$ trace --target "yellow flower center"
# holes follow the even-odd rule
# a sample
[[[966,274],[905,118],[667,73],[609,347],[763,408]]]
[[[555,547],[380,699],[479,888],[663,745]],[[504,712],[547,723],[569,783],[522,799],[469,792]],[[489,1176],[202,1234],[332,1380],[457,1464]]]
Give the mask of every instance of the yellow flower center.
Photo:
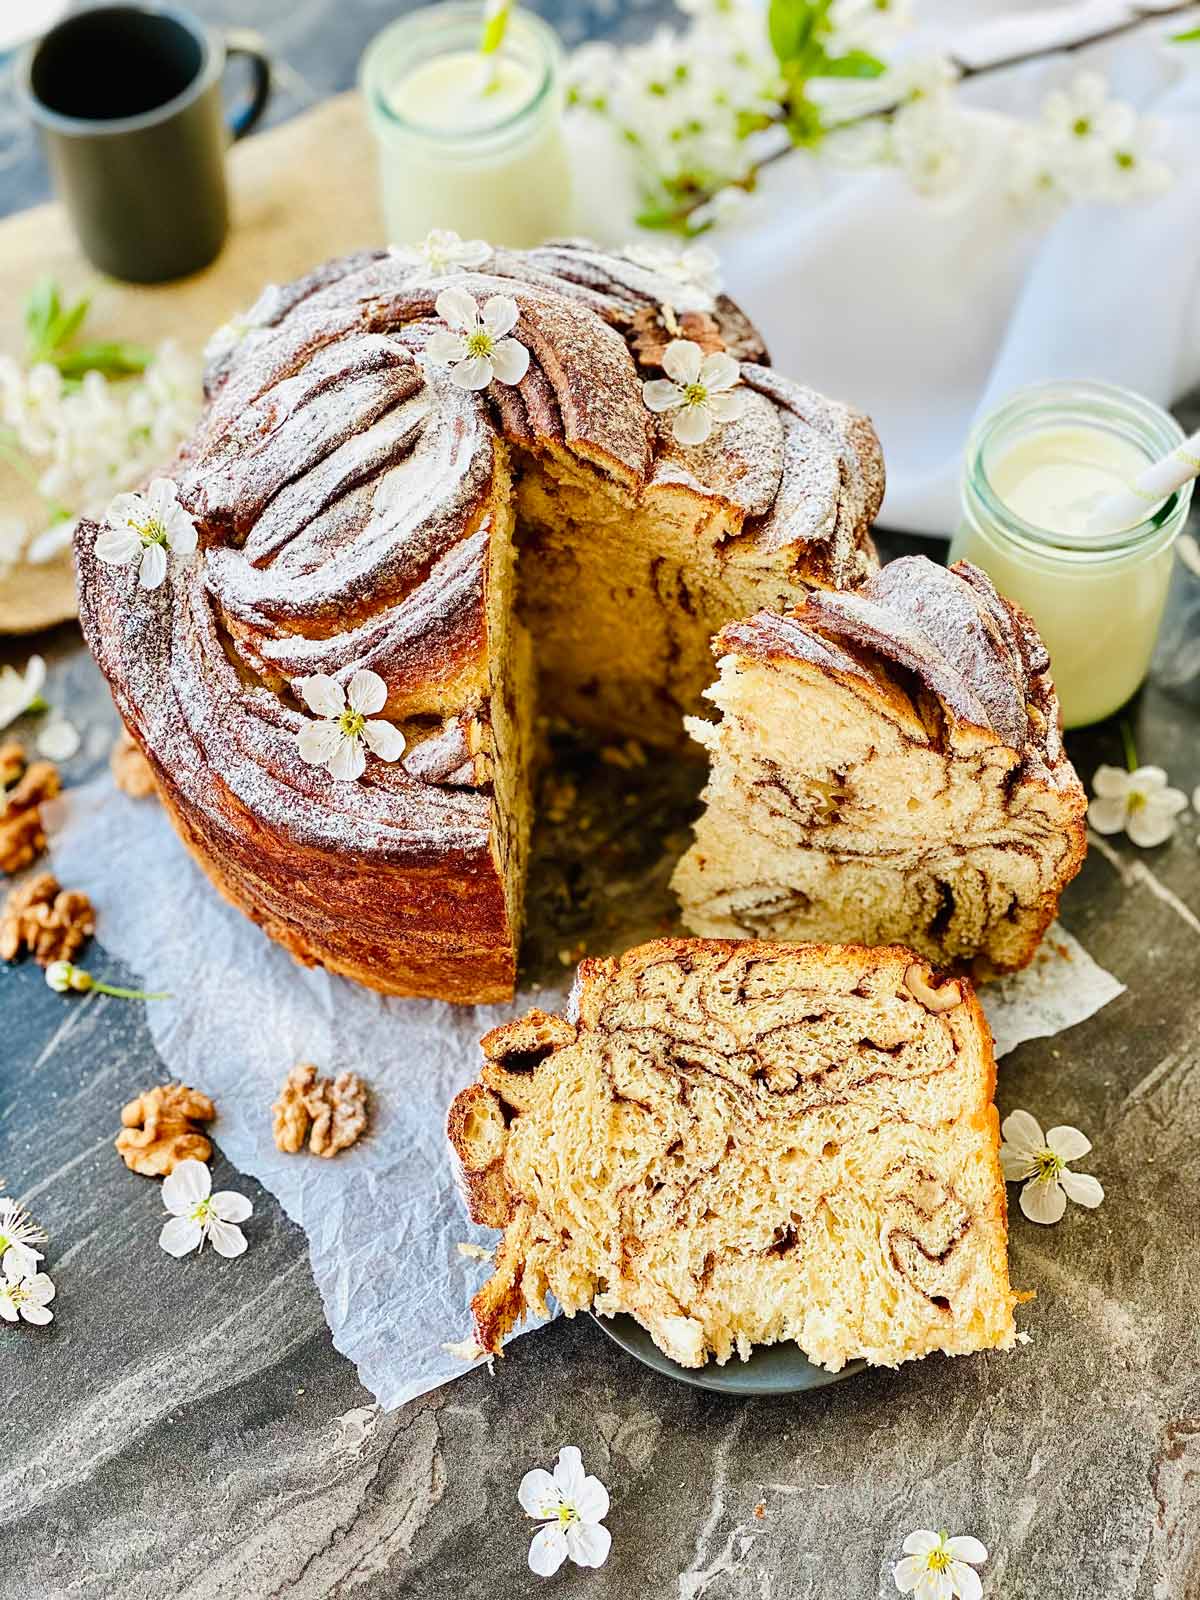
[[[1033,1174],[1035,1181],[1042,1182],[1056,1181],[1064,1166],[1063,1160],[1046,1147],[1035,1155],[1036,1170]]]
[[[155,544],[167,544],[167,536],[165,526],[159,518],[150,515],[144,522],[130,524],[138,534],[143,544],[148,547]]]
[[[579,1520],[578,1515],[574,1507],[566,1502],[561,1502],[557,1510],[557,1517],[560,1527],[564,1529],[571,1524]]]
[[[1092,126],[1091,119],[1085,116],[1080,116],[1074,122],[1072,126],[1072,131],[1074,135],[1081,138],[1085,137],[1091,132]]]
[[[684,386],[684,403],[690,406],[702,404],[708,399],[708,390],[704,385],[698,382],[693,382]]]
[[[348,707],[339,717],[339,726],[343,734],[350,739],[358,739],[362,734],[366,720],[363,714]]]
[[[1139,811],[1145,807],[1146,803],[1146,795],[1139,791],[1134,790],[1127,795],[1126,806],[1127,811],[1131,814]]]
[[[942,1545],[930,1552],[928,1559],[928,1567],[930,1571],[939,1572],[947,1570],[951,1563],[952,1557],[949,1551]]]
[[[466,344],[468,355],[473,358],[490,356],[494,347],[494,342],[491,335],[483,328],[479,328],[466,336]]]

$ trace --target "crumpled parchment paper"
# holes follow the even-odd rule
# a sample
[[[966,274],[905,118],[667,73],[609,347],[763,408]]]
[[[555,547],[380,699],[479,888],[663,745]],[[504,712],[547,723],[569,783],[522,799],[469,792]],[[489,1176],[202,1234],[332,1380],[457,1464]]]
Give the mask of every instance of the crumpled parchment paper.
[[[477,1074],[481,1033],[536,1004],[555,1009],[564,1001],[574,971],[559,959],[532,961],[543,981],[510,1004],[468,1008],[382,997],[318,970],[306,970],[217,894],[190,858],[155,800],[128,800],[105,775],[54,803],[52,865],[63,883],[88,892],[97,908],[101,947],[175,998],[146,1007],[151,1033],[167,1074],[210,1093],[219,1108],[214,1135],[228,1159],[267,1187],[308,1236],[312,1267],[336,1347],[356,1364],[361,1380],[385,1408],[395,1408],[466,1370],[463,1360],[442,1348],[469,1335],[468,1301],[487,1269],[458,1251],[459,1242],[494,1243],[495,1234],[471,1227],[455,1188],[443,1133],[445,1110],[454,1093]],[[573,951],[588,920],[592,952],[618,950],[661,931],[671,853],[657,842],[633,864],[607,861],[602,839],[585,827],[577,856],[557,880],[534,861],[530,917],[559,915],[562,942]],[[999,1054],[1028,1038],[1051,1035],[1091,1015],[1123,989],[1063,929],[1054,927],[1034,968],[983,991]],[[374,1091],[369,1136],[332,1161],[277,1152],[271,1135],[271,1104],[291,1065],[310,1060],[326,1073],[358,1069]],[[562,886],[579,882],[584,861],[599,862],[596,894],[572,900]],[[636,793],[630,793],[624,831],[645,839]],[[95,977],[105,976],[99,951],[88,962]],[[622,810],[612,795],[600,808],[611,817]],[[635,780],[618,768],[608,778]]]

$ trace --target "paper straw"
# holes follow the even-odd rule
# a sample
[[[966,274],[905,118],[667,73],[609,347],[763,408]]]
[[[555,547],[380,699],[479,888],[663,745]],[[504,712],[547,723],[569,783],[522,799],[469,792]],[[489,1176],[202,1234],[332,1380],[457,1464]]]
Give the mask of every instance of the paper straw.
[[[1168,454],[1146,468],[1126,487],[1100,499],[1090,513],[1085,524],[1087,534],[1115,533],[1145,519],[1169,494],[1200,473],[1200,429]]]

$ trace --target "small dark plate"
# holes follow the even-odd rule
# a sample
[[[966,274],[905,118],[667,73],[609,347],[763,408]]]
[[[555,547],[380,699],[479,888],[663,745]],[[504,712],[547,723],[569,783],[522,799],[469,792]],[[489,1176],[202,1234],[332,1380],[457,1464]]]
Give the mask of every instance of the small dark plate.
[[[724,1367],[712,1362],[701,1368],[683,1368],[662,1353],[642,1326],[628,1315],[602,1316],[592,1312],[593,1319],[614,1342],[645,1365],[670,1378],[698,1388],[728,1394],[781,1394],[824,1388],[865,1369],[865,1360],[850,1362],[835,1374],[809,1361],[796,1344],[790,1342],[757,1347],[745,1363],[734,1355]]]

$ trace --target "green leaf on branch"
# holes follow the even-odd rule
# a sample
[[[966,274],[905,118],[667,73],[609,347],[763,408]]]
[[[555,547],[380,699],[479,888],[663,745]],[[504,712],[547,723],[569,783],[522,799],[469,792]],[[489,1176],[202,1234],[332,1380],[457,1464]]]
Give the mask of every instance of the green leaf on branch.
[[[111,341],[81,346],[72,351],[55,353],[51,358],[66,380],[80,379],[90,371],[97,371],[110,378],[118,378],[142,373],[153,358],[153,352],[145,347],[125,342]]]
[[[874,79],[886,72],[886,64],[866,51],[855,49],[836,57],[825,57],[821,71],[811,75],[836,78]]]
[[[832,0],[770,0],[768,15],[768,28],[771,45],[781,65],[787,67],[805,60],[815,47],[820,51],[820,40],[832,30],[829,15]]]
[[[1171,36],[1170,42],[1179,43],[1200,41],[1200,27],[1181,32]]]
[[[39,351],[47,346],[50,329],[62,312],[58,288],[54,280],[47,277],[39,280],[27,297],[24,309],[24,320],[27,338],[31,351]]]

